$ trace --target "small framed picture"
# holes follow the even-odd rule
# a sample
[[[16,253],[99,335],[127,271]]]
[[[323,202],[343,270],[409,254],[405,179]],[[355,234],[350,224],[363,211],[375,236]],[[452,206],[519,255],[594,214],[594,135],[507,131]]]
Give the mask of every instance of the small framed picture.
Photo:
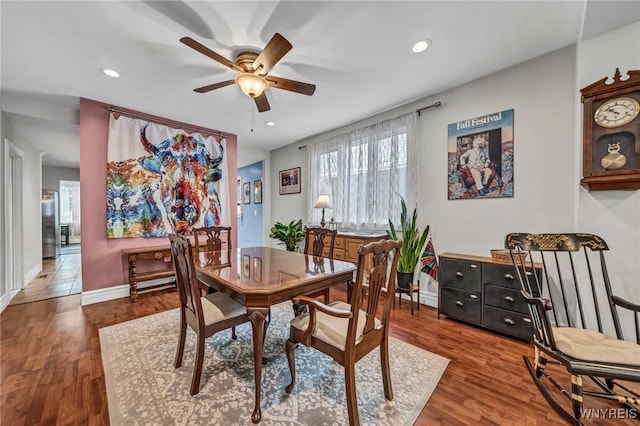
[[[251,257],[248,255],[243,255],[242,262],[242,273],[244,277],[249,278],[250,278],[251,268]]]
[[[301,168],[299,167],[283,170],[279,172],[279,192],[281,195],[288,194],[301,193]]]
[[[244,183],[243,184],[243,204],[250,204],[251,202],[251,184],[250,182],[246,182]]]
[[[261,204],[262,202],[262,181],[258,180],[254,182],[254,204]]]

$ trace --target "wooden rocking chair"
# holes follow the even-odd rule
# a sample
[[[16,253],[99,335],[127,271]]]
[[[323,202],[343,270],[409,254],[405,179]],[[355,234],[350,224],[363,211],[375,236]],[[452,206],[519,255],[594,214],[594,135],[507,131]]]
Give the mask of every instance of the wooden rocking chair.
[[[589,234],[533,234],[513,233],[506,236],[505,247],[510,251],[522,293],[530,308],[534,332],[535,359],[534,364],[524,355],[525,363],[537,387],[554,410],[572,424],[580,425],[587,412],[583,408],[584,396],[597,397],[619,402],[628,410],[622,413],[629,418],[640,418],[638,408],[640,396],[633,382],[640,383],[640,306],[612,294],[604,253],[609,248],[602,238]],[[636,342],[624,341],[618,308],[630,310],[634,317]],[[548,367],[551,363],[565,367],[570,376],[571,390],[567,390],[569,379],[552,377]],[[542,279],[532,273],[534,262],[540,262],[543,267]],[[571,401],[571,410],[566,410],[556,397],[562,395]],[[595,386],[583,389],[583,377],[595,382]]]

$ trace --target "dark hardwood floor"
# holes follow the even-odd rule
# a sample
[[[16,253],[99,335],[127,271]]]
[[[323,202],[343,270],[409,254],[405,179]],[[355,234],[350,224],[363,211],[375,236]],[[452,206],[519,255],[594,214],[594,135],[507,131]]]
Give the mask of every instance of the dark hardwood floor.
[[[8,307],[0,316],[1,334],[1,425],[108,425],[109,421],[105,384],[98,333],[99,328],[178,307],[178,296],[174,289],[140,295],[138,303],[132,303],[126,298],[80,307],[80,295],[63,297]],[[435,391],[417,421],[417,425],[564,425],[560,417],[554,413],[532,383],[521,358],[523,354],[532,355],[533,351],[529,344],[444,318],[438,319],[434,309],[423,306],[411,317],[408,302],[394,310],[391,324],[393,336],[450,359],[450,363]],[[332,299],[346,299],[345,289],[332,290]],[[598,408],[619,408],[605,401],[596,401]],[[595,425],[612,424],[601,420],[584,422]],[[631,419],[614,424],[632,424]]]

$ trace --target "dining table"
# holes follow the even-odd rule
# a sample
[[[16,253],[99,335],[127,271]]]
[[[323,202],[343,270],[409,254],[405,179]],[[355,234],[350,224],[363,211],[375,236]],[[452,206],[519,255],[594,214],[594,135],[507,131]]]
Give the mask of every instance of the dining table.
[[[245,306],[252,326],[255,390],[255,404],[252,416],[252,423],[258,423],[261,419],[261,390],[263,355],[263,345],[266,332],[265,324],[271,307],[294,297],[318,292],[339,284],[352,284],[355,265],[350,262],[320,257],[269,247],[248,247],[214,252],[201,252],[194,255],[194,263],[198,280],[205,285],[225,294]]]

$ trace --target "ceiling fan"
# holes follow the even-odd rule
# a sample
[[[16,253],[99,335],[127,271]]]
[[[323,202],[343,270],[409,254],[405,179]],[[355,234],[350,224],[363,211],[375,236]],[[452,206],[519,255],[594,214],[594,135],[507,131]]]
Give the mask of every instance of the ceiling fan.
[[[262,112],[270,110],[270,106],[266,96],[265,89],[271,87],[312,96],[316,87],[312,84],[300,82],[267,74],[292,47],[291,43],[284,38],[280,33],[275,34],[260,53],[249,51],[243,51],[237,54],[234,62],[228,59],[189,37],[184,37],[180,39],[182,43],[229,68],[240,73],[233,79],[220,82],[194,89],[197,93],[204,93],[236,83],[245,94],[253,98],[259,111]]]

